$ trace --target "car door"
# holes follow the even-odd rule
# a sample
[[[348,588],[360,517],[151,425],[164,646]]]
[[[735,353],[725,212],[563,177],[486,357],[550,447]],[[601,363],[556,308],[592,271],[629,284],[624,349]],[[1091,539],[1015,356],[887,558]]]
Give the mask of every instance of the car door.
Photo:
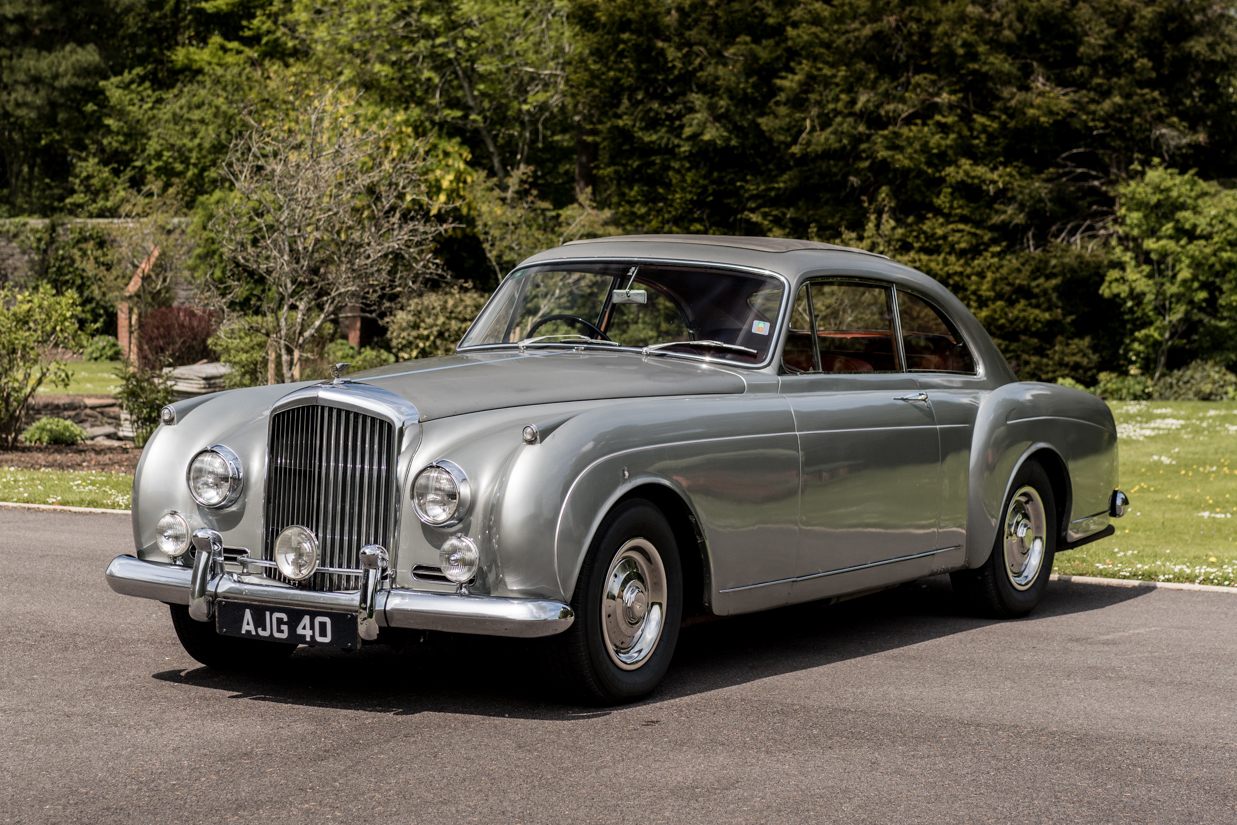
[[[784,375],[781,388],[792,409],[800,442],[801,466],[800,514],[795,567],[797,579],[821,577],[931,552],[936,548],[940,497],[940,449],[932,408],[915,377],[904,369],[896,331],[892,288],[884,284],[819,279],[805,284],[796,297],[783,354]]]
[[[898,288],[895,294],[904,353],[909,371],[929,397],[938,429],[941,455],[941,509],[937,541],[940,548],[960,547],[965,541],[971,448],[976,418],[986,382],[979,374],[974,356],[958,327],[943,310],[924,297]]]

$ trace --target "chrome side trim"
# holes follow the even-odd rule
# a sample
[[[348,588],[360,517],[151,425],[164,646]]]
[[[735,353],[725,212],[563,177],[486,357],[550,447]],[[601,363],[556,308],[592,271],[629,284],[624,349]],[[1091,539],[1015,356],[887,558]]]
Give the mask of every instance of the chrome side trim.
[[[372,601],[374,621],[378,627],[406,628],[513,637],[532,638],[557,634],[569,628],[574,620],[574,613],[566,603],[550,599],[528,599],[398,590],[377,590]],[[210,600],[226,600],[273,606],[293,606],[309,609],[343,612],[359,616],[362,594],[357,591],[333,592],[310,591],[286,586],[239,581],[233,574],[217,575],[205,583],[204,591]],[[182,566],[141,560],[131,556],[119,556],[110,563],[105,574],[110,587],[116,593],[175,604],[188,604],[192,586],[193,571]]]
[[[801,576],[724,589],[718,592],[728,593],[775,585],[800,582],[866,569],[922,558],[954,550],[960,549],[963,545],[955,545],[950,547],[940,548],[925,552],[823,572]]]

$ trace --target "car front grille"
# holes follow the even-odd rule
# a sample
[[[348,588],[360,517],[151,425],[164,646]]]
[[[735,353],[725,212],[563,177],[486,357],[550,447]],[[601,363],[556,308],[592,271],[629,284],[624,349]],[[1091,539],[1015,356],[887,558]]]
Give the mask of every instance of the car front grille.
[[[360,586],[359,551],[364,545],[377,544],[390,550],[394,526],[396,444],[395,429],[391,422],[365,414],[328,406],[310,405],[281,410],[272,416],[268,449],[263,560],[274,561],[274,545],[280,532],[293,524],[312,530],[320,544],[319,566],[357,571],[353,573],[318,572],[300,585],[313,590],[354,590]],[[265,567],[266,577],[289,582],[275,567]]]

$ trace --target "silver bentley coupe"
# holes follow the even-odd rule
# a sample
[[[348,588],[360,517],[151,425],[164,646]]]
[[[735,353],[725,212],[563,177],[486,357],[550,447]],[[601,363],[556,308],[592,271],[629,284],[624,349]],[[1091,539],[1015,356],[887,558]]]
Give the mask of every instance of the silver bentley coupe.
[[[994,617],[1023,617],[1043,598],[1056,552],[1110,535],[1129,502],[1118,489],[1117,429],[1106,403],[1084,391],[1018,380],[974,316],[934,279],[882,256],[822,243],[770,238],[647,235],[579,241],[532,256],[506,277],[451,356],[403,363],[332,380],[241,389],[178,402],[164,409],[136,472],[132,512],[135,552],[112,560],[105,575],[113,591],[167,603],[178,638],[192,658],[212,668],[268,667],[301,645],[351,648],[418,630],[541,638],[549,661],[583,697],[602,702],[630,701],[650,693],[667,672],[685,616],[736,614],[871,591],[945,572],[970,608]]]

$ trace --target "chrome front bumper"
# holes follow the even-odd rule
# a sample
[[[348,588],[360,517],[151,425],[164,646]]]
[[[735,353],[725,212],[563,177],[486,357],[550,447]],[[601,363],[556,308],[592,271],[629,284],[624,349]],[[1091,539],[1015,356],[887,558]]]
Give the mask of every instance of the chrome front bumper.
[[[473,634],[532,638],[552,635],[566,630],[575,618],[570,606],[558,601],[435,593],[398,589],[378,589],[367,606],[364,587],[360,592],[316,592],[243,581],[234,573],[219,572],[211,562],[196,563],[194,568],[142,560],[124,554],[113,559],[105,573],[109,586],[119,594],[190,606],[195,618],[205,621],[213,617],[214,603],[218,600],[356,613],[361,638],[374,639],[378,627],[436,630]],[[195,571],[201,583],[195,587]]]

